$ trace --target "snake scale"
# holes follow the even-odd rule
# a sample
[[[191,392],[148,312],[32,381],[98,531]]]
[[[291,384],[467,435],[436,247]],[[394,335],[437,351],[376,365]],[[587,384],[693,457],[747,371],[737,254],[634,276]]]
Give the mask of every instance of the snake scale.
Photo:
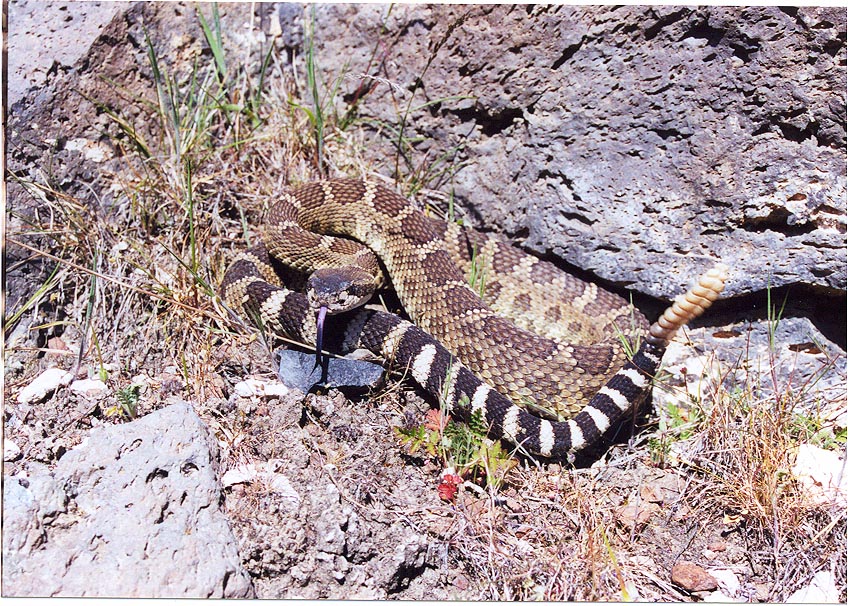
[[[229,267],[220,286],[223,298],[234,311],[273,332],[314,344],[319,333],[315,298],[287,289],[275,269],[279,264],[335,282],[341,270],[345,306],[362,304],[376,287],[390,281],[412,323],[396,315],[362,307],[322,319],[328,349],[343,352],[364,347],[391,364],[407,369],[414,380],[434,397],[445,397],[450,413],[466,419],[478,410],[490,428],[489,436],[509,440],[531,454],[559,458],[593,443],[606,429],[645,397],[666,347],[676,330],[704,311],[719,295],[726,279],[726,268],[720,265],[706,273],[652,325],[621,298],[514,247],[502,238],[429,217],[391,189],[369,180],[332,180],[305,184],[284,194],[271,211],[262,236],[262,244],[240,254]],[[628,360],[619,336],[630,329],[642,335],[639,350]],[[482,298],[467,280],[472,269],[484,277]]]

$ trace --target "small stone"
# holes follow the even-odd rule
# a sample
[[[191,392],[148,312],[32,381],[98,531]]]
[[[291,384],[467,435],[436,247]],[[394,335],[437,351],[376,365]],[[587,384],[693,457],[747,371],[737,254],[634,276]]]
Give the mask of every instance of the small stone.
[[[755,591],[754,597],[756,601],[763,602],[770,601],[769,599],[771,587],[769,583],[765,582],[753,582],[753,586]]]
[[[836,586],[833,573],[829,571],[819,571],[813,577],[809,585],[798,590],[786,599],[786,603],[835,603],[839,601],[839,591]]]
[[[322,368],[315,365],[315,355],[287,349],[278,350],[279,360],[279,379],[289,387],[307,393],[316,385],[322,385],[329,388],[376,388],[385,371],[381,365],[366,361],[350,358],[328,358],[326,362],[326,376],[322,375]]]
[[[226,488],[241,484],[248,484],[255,481],[260,483],[268,490],[278,495],[291,511],[295,511],[299,507],[301,500],[300,494],[296,491],[287,477],[283,474],[276,471],[279,466],[279,460],[273,459],[263,463],[251,463],[240,465],[229,470],[221,476],[221,484]]]
[[[51,368],[44,371],[29,384],[20,391],[18,395],[18,402],[22,404],[27,404],[44,400],[47,396],[54,392],[58,387],[69,384],[73,378],[72,374],[59,368]]]
[[[221,478],[221,483],[224,488],[243,483],[249,483],[255,479],[257,474],[256,469],[254,464],[246,464],[244,465],[240,465],[225,472]]]
[[[515,498],[511,497],[505,497],[505,504],[507,508],[514,512],[521,512],[524,508],[519,500]]]
[[[69,348],[62,338],[58,337],[51,337],[47,342],[48,349],[60,351],[69,351]]]
[[[69,389],[74,392],[88,398],[95,398],[104,394],[108,389],[107,385],[102,381],[98,379],[84,379],[75,381],[70,385]]]
[[[445,538],[449,536],[450,532],[454,525],[454,521],[452,518],[444,517],[434,517],[429,523],[427,528],[430,533],[439,538]]]
[[[713,591],[718,587],[716,580],[703,568],[691,562],[681,561],[673,566],[671,572],[671,579],[673,583],[690,592]]]
[[[848,474],[843,473],[844,462],[840,457],[839,453],[808,444],[801,444],[798,448],[796,461],[792,468],[792,472],[798,480],[803,490],[803,494],[812,504],[824,506],[844,500],[848,494]]]
[[[130,381],[130,385],[139,385],[142,389],[146,389],[150,385],[151,381],[150,377],[145,374],[139,374],[132,377]]]
[[[462,574],[458,573],[454,579],[453,584],[456,589],[463,591],[467,590],[469,586],[469,582],[467,578]]]
[[[661,488],[653,484],[645,484],[640,489],[640,497],[645,501],[653,503],[662,503],[664,500]]]
[[[739,579],[733,571],[726,569],[710,569],[709,573],[719,584],[723,593],[732,597],[735,597],[741,589],[741,585]]]
[[[7,462],[11,462],[17,460],[21,455],[21,451],[17,444],[10,439],[6,438],[3,443],[3,460]]]
[[[629,530],[639,529],[645,526],[658,508],[654,505],[649,503],[644,505],[626,505],[619,507],[616,511],[617,521],[623,526]]]
[[[268,382],[253,378],[249,378],[236,384],[233,389],[236,394],[241,397],[281,397],[287,395],[290,391],[288,387],[282,383],[276,382]]]

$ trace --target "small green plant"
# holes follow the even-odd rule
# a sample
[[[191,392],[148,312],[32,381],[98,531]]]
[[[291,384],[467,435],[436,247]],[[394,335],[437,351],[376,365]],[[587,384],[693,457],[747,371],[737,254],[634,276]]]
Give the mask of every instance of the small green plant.
[[[467,424],[455,422],[449,417],[442,417],[434,410],[442,421],[437,423],[411,424],[404,427],[395,427],[395,433],[411,455],[421,452],[440,461],[445,468],[452,467],[461,478],[477,482],[485,481],[486,485],[497,488],[501,485],[507,472],[516,465],[511,452],[505,450],[499,441],[493,441],[486,437],[485,423],[480,412],[476,410]]]
[[[447,413],[447,389],[450,383],[451,369],[449,369],[440,399],[440,410],[430,410],[427,423],[421,424],[410,422],[401,427],[395,427],[395,433],[411,455],[423,450],[426,455],[439,460],[445,469],[453,469],[461,478],[479,483],[483,481],[490,487],[497,488],[501,485],[507,472],[516,465],[511,452],[504,449],[499,441],[492,441],[487,437],[488,427],[485,420],[479,410],[472,413],[467,423],[456,423]],[[467,396],[463,395],[457,406],[462,409],[468,409],[469,403]]]
[[[307,88],[310,92],[312,97],[312,112],[304,108],[312,123],[316,144],[316,164],[320,171],[323,165],[324,129],[325,125],[324,108],[320,96],[316,60],[314,50],[315,12],[315,5],[311,5],[310,29],[308,37],[308,42],[306,58],[307,76]]]
[[[641,346],[641,333],[638,329],[639,324],[636,320],[636,308],[633,302],[632,292],[630,296],[629,315],[629,331],[626,331],[616,324],[613,325],[617,337],[628,359],[632,359]]]
[[[397,142],[396,147],[397,151],[394,170],[396,176],[400,174],[400,160],[403,155],[405,136],[405,132],[411,115],[413,111],[412,106],[415,94],[423,83],[425,74],[429,69],[442,47],[450,38],[456,29],[462,26],[470,12],[461,16],[448,26],[443,36],[438,40],[431,44],[430,52],[426,63],[414,84],[404,112],[400,118],[399,128],[397,130]]]
[[[653,437],[648,440],[649,449],[653,463],[660,466],[665,465],[673,443],[689,439],[699,431],[708,413],[704,407],[704,403],[698,395],[688,392],[687,386],[687,368],[681,367],[683,385],[682,389],[684,402],[682,405],[672,401],[662,407],[658,407],[658,420],[657,437]],[[655,377],[655,384],[665,391],[678,392],[668,386],[672,376],[664,369],[659,369]]]
[[[133,384],[126,387],[119,389],[116,393],[117,404],[106,409],[105,414],[108,416],[113,416],[119,414],[131,420],[137,417],[138,402],[140,398],[141,385]]]
[[[303,103],[290,99],[288,105],[301,111],[306,115],[311,128],[315,144],[315,166],[322,174],[325,168],[324,149],[328,125],[332,123],[342,130],[353,122],[353,107],[341,119],[335,112],[335,102],[342,82],[347,71],[347,62],[342,68],[338,77],[333,80],[333,84],[327,90],[322,93],[322,83],[314,45],[315,21],[315,5],[311,5],[310,11],[309,29],[307,33],[307,39],[305,63],[306,67],[306,88],[310,98],[311,107]]]
[[[477,244],[473,245],[469,273],[468,281],[473,290],[482,298],[484,295],[486,283],[487,271],[487,265],[485,260],[481,254],[478,254]]]
[[[784,312],[788,297],[788,292],[779,309],[772,303],[770,277],[769,275],[766,292],[767,300],[767,322],[769,338],[769,346],[770,350],[774,350],[776,333],[781,319]]]
[[[42,300],[44,296],[62,282],[66,272],[60,272],[60,265],[56,264],[48,277],[41,285],[29,298],[29,299],[20,306],[17,311],[7,318],[3,318],[3,325],[6,327],[14,326],[27,310],[35,306]]]
[[[816,415],[801,413],[796,413],[792,419],[789,430],[798,443],[807,443],[816,445],[826,449],[839,449],[844,448],[848,434],[848,429],[834,427],[832,423],[828,424],[823,419]]]

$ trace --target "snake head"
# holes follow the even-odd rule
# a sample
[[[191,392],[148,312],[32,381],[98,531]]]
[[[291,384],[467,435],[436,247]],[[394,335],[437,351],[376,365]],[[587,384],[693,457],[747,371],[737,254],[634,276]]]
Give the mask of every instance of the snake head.
[[[320,364],[322,359],[321,352],[323,345],[324,322],[327,315],[333,315],[354,309],[366,303],[371,297],[375,288],[375,278],[370,273],[363,269],[355,266],[349,266],[340,268],[325,268],[314,271],[307,280],[306,289],[307,297],[310,307],[316,311],[316,366]]]
[[[365,304],[371,297],[375,288],[375,279],[370,273],[363,269],[353,266],[349,266],[342,268],[325,268],[314,271],[307,280],[306,289],[307,298],[311,308],[317,310],[325,306],[329,315],[345,312]]]

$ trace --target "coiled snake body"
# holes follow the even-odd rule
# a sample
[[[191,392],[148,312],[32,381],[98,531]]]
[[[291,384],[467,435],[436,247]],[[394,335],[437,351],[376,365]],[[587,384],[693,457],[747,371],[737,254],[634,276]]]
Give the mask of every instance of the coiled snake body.
[[[362,347],[399,366],[408,368],[413,379],[437,398],[445,394],[451,413],[466,418],[478,410],[490,427],[490,436],[509,440],[533,454],[556,458],[587,446],[646,395],[667,344],[677,329],[704,311],[718,297],[726,279],[723,265],[707,273],[648,329],[636,354],[628,361],[619,338],[629,329],[644,333],[648,322],[622,299],[515,248],[502,239],[427,217],[406,199],[373,181],[341,180],[306,184],[284,195],[269,217],[261,245],[240,255],[227,270],[221,287],[224,300],[236,311],[288,337],[314,344],[317,334],[315,301],[284,287],[273,267],[275,260],[303,272],[328,273],[330,282],[337,281],[333,268],[341,267],[349,288],[340,297],[361,303],[387,276],[413,323],[389,313],[363,308],[327,318],[328,344],[343,352]],[[472,267],[483,279],[483,299],[469,283],[467,276]]]

